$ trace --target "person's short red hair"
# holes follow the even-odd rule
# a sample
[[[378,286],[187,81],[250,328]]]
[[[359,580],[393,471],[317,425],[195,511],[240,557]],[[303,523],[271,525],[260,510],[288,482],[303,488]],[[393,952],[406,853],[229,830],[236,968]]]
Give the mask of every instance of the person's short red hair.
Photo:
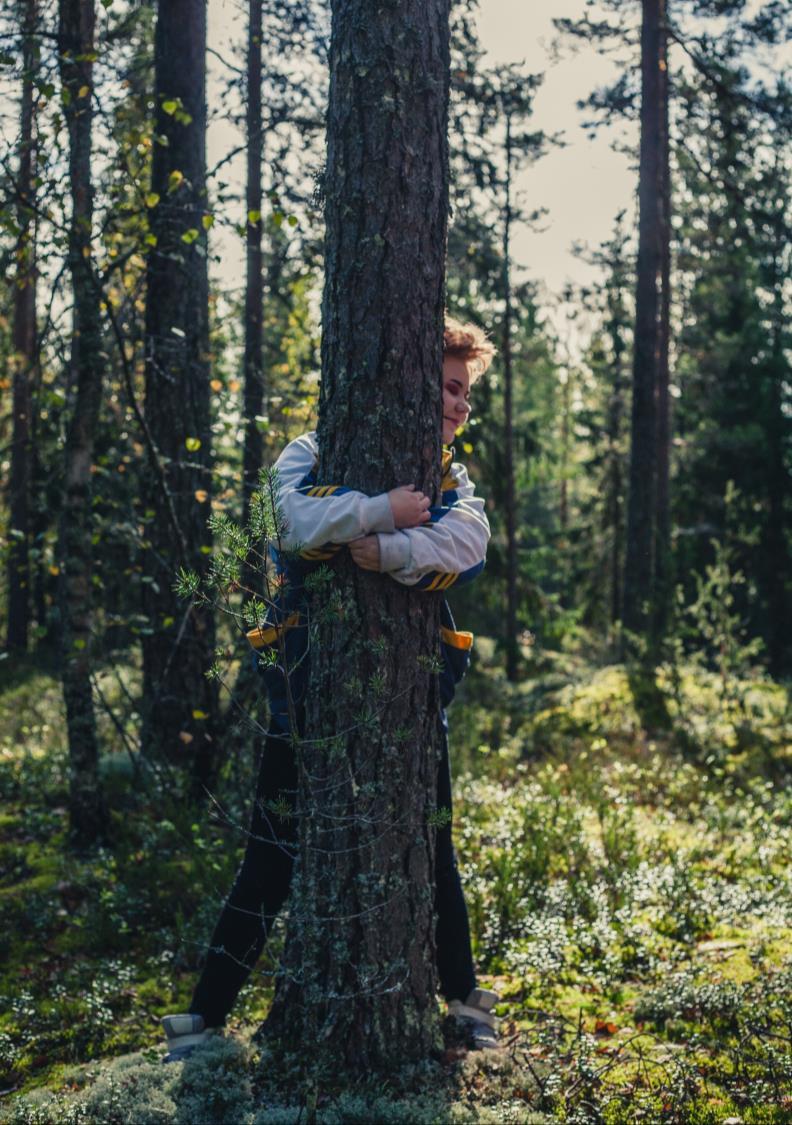
[[[463,323],[450,316],[446,315],[444,323],[444,356],[459,358],[469,366],[471,383],[484,374],[491,364],[496,352],[495,348],[483,329],[472,323]]]

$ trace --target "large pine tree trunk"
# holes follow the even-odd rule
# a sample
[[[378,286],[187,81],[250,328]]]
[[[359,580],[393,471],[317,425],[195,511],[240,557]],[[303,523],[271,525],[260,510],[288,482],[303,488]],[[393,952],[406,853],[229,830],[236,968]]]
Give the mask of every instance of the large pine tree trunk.
[[[146,310],[145,409],[147,423],[159,455],[162,475],[152,473],[148,485],[148,506],[154,513],[149,523],[145,606],[151,632],[143,638],[143,742],[145,751],[189,766],[195,792],[213,784],[219,764],[216,685],[204,675],[213,662],[215,631],[211,613],[179,598],[172,588],[180,567],[204,574],[212,541],[207,525],[211,488],[211,455],[208,299],[205,162],[206,107],[205,100],[206,0],[160,0],[155,35],[155,115],[152,169],[150,225],[157,242],[148,257]]]
[[[503,241],[503,266],[504,306],[502,352],[504,380],[504,463],[506,500],[507,566],[506,659],[507,679],[516,683],[518,676],[517,604],[518,600],[517,587],[518,569],[513,420],[513,374],[511,330],[512,314],[511,262],[510,257],[512,165],[511,118],[507,111],[506,122],[506,190]]]
[[[656,397],[659,344],[659,294],[662,265],[662,238],[663,148],[661,63],[663,59],[663,38],[664,0],[644,0],[641,40],[642,76],[640,158],[639,169],[639,238],[636,289],[636,312],[634,342],[630,475],[628,502],[623,621],[627,629],[642,635],[647,629],[653,594],[655,517],[656,513]]]
[[[357,570],[344,551],[323,602],[335,609],[318,627],[312,646],[312,680],[306,740],[299,751],[301,844],[292,890],[287,948],[267,1032],[313,1056],[306,1060],[355,1074],[388,1069],[424,1055],[437,1044],[432,886],[434,833],[428,818],[436,798],[436,772],[440,741],[438,680],[426,663],[438,652],[439,599],[401,586],[388,577]],[[439,485],[444,264],[448,201],[447,132],[449,60],[448,0],[411,0],[374,7],[362,0],[335,0],[333,7],[326,199],[326,281],[324,290],[319,481],[340,483],[375,494],[409,481],[434,496]]]
[[[262,434],[256,419],[262,414],[264,397],[262,346],[263,286],[262,233],[262,90],[262,0],[249,0],[248,46],[247,51],[246,127],[247,141],[246,232],[247,266],[245,298],[244,391],[245,432],[243,458],[244,519],[247,524],[250,511],[250,498],[257,487],[262,461]]]
[[[75,387],[74,410],[68,429],[65,453],[65,484],[59,531],[59,543],[62,676],[68,728],[70,775],[70,821],[73,835],[80,844],[92,843],[103,833],[106,817],[98,778],[98,748],[91,682],[92,616],[92,573],[93,567],[91,467],[102,389],[104,362],[99,288],[93,273],[92,254],[93,185],[91,177],[93,66],[95,15],[93,0],[61,0],[59,12],[59,60],[70,148],[69,163],[72,210],[69,240],[69,257],[74,301],[71,361],[71,381]]]
[[[9,650],[24,651],[28,648],[31,602],[30,539],[31,449],[31,385],[36,356],[36,314],[35,247],[32,218],[35,188],[33,181],[33,82],[36,62],[35,37],[37,18],[37,0],[24,0],[23,19],[23,69],[20,114],[19,160],[16,194],[16,220],[18,229],[13,314],[13,349],[14,353],[12,402],[13,430],[12,434],[9,503],[9,549],[7,566],[8,606],[6,642]]]

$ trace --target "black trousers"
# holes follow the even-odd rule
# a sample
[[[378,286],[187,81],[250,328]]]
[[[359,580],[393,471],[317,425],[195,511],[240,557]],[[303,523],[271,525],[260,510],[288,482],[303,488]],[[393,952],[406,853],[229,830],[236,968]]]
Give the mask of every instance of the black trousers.
[[[281,793],[297,790],[296,765],[288,741],[271,732],[265,743],[259,771],[255,804],[245,853],[232,889],[219,918],[189,1010],[204,1017],[207,1026],[220,1026],[229,1014],[240,991],[260,955],[277,914],[288,897],[296,848],[297,818],[280,818],[266,806],[268,801],[276,801]],[[437,964],[441,990],[446,1000],[465,999],[476,984],[471,948],[468,917],[452,841],[451,822],[436,830],[436,932]],[[437,776],[437,807],[451,809],[451,782],[446,734]]]

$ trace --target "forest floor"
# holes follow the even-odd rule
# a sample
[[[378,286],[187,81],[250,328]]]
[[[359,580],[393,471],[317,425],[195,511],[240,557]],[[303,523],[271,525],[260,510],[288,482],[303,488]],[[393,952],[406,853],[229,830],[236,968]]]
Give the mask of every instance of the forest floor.
[[[502,1051],[470,1054],[449,1040],[444,1056],[406,1073],[392,1088],[317,1089],[316,1122],[573,1122],[792,1122],[792,788],[792,719],[788,690],[768,680],[723,680],[694,665],[661,669],[650,684],[621,665],[597,666],[578,655],[559,655],[515,687],[504,682],[487,641],[450,715],[457,844],[482,982],[502,993]],[[240,998],[228,1040],[216,1042],[184,1067],[162,1067],[159,1016],[186,1008],[203,946],[237,863],[244,823],[253,765],[242,755],[222,794],[226,818],[184,816],[162,790],[142,783],[133,757],[118,747],[101,762],[113,815],[112,845],[77,858],[66,848],[66,768],[63,712],[56,680],[41,667],[0,665],[0,900],[2,907],[0,999],[0,1121],[21,1122],[212,1122],[289,1125],[308,1116],[270,1073],[250,1037],[267,1013],[279,940]],[[107,702],[122,713],[127,693],[109,669],[99,682]],[[103,716],[103,738],[112,746],[115,727]]]

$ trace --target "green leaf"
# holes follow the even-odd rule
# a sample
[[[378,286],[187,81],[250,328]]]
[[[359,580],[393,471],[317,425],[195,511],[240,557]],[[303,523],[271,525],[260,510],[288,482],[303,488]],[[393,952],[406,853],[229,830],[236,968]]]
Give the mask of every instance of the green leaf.
[[[213,215],[209,214],[204,214],[202,217],[202,223],[204,230],[209,230],[213,225],[215,220]]]
[[[160,200],[160,195],[154,191],[146,193],[145,198],[145,203],[147,208],[152,208],[156,207]]]
[[[261,220],[261,210],[249,210],[247,216],[249,225],[253,225],[257,223]]]
[[[181,240],[189,245],[193,243],[200,235],[200,231],[196,228],[190,228],[181,235]]]
[[[177,100],[170,99],[162,102],[162,108],[165,113],[169,115],[173,115],[179,107],[179,101]]]
[[[201,448],[201,439],[197,437],[187,437],[185,440],[185,445],[188,451],[195,452]]]

